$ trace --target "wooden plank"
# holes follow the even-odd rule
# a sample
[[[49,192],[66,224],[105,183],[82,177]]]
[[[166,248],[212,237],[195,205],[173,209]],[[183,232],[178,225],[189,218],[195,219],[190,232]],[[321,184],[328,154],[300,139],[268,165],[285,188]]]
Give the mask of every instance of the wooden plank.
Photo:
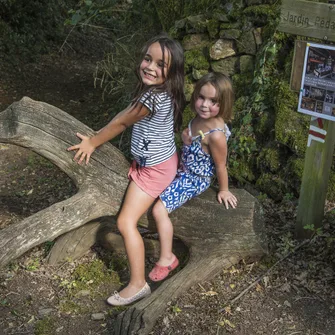
[[[290,84],[290,88],[291,90],[299,92],[301,88],[301,83],[304,65],[304,61],[306,49],[307,42],[305,41],[296,40],[295,43],[294,53],[292,65]]]
[[[300,0],[282,0],[280,23],[278,27],[278,30],[283,32],[326,40],[335,41],[335,4],[319,3]]]
[[[306,151],[304,169],[298,207],[296,230],[297,237],[301,238],[310,237],[312,233],[312,231],[304,229],[304,226],[313,224],[315,229],[322,226],[322,221],[324,214],[324,209],[329,179],[333,156],[335,141],[335,122],[326,120],[322,120],[322,129],[326,130],[327,134],[324,143],[312,141]],[[319,128],[320,126],[317,121],[311,121],[311,125]]]

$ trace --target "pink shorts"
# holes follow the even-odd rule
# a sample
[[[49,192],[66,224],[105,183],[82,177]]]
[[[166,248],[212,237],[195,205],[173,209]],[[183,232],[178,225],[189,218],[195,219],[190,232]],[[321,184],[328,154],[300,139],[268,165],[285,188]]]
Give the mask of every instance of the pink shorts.
[[[133,161],[128,173],[128,179],[133,180],[138,187],[153,198],[157,198],[174,179],[176,175],[178,163],[178,156],[175,152],[172,157],[162,163],[153,166],[147,167],[140,167],[136,161]]]

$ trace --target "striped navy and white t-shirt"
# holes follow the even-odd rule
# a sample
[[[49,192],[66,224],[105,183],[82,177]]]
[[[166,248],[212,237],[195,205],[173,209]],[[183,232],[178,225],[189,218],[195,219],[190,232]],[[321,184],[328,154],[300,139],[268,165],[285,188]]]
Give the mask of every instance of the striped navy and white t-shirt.
[[[153,92],[147,91],[140,97],[139,102],[143,103],[150,111],[151,113],[141,120],[133,125],[131,144],[131,152],[134,158],[140,166],[154,166],[167,160],[175,153],[176,149],[174,138],[174,122],[173,120],[174,108],[172,99],[167,92]]]

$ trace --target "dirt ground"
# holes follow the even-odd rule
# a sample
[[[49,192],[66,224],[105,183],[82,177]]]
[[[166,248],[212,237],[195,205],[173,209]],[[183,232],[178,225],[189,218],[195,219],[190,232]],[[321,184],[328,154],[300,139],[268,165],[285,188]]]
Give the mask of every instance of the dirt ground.
[[[152,331],[154,335],[192,334],[281,335],[335,335],[335,288],[334,271],[335,219],[334,204],[328,202],[322,230],[309,243],[293,251],[302,241],[295,241],[292,236],[295,219],[297,201],[288,195],[281,203],[274,203],[263,194],[258,197],[263,205],[270,252],[261,261],[251,263],[246,260],[219,274],[209,282],[201,282],[170,303]],[[49,266],[46,261],[52,242],[48,242],[30,251],[0,271],[0,334],[10,335],[25,334],[46,335],[57,334],[64,335],[113,334],[113,319],[123,309],[106,306],[105,298],[128,279],[125,261],[120,259],[116,262],[107,251],[96,246],[78,261],[69,260],[58,266]],[[72,47],[61,53],[55,48],[54,52],[28,64],[0,63],[0,112],[25,96],[57,106],[95,129],[107,122],[110,108],[109,100],[101,101],[101,90],[93,88],[93,74],[95,63],[102,57],[104,48],[109,46],[104,44],[92,53],[86,47],[86,54]],[[74,194],[76,190],[70,179],[47,161],[28,150],[6,144],[0,144],[0,230],[34,213]],[[80,42],[87,46],[90,41],[86,39]]]

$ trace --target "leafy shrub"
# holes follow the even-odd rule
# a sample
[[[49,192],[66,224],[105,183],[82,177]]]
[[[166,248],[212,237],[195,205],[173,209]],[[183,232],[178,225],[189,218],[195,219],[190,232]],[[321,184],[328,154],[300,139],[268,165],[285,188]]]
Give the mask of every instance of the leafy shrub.
[[[31,58],[36,54],[46,52],[51,42],[60,39],[63,33],[63,24],[66,13],[66,6],[70,5],[72,1],[59,0],[32,0],[28,1],[14,0],[2,0],[0,8],[0,38],[2,42],[0,45],[0,51],[6,55],[10,60],[12,55],[19,56],[23,58]]]

